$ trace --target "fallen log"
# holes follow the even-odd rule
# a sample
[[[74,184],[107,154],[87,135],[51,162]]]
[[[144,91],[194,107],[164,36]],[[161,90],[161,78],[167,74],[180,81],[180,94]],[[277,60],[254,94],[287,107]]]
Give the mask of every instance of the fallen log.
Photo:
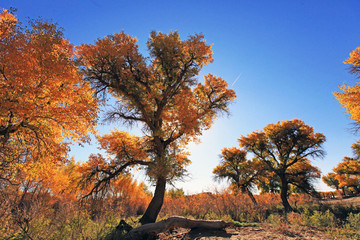
[[[222,221],[218,220],[195,220],[177,216],[173,216],[164,220],[154,223],[145,224],[139,227],[133,229],[126,234],[123,239],[129,239],[133,240],[144,239],[150,239],[154,238],[158,234],[176,228],[182,228],[193,229],[197,228],[215,230],[220,230],[226,228],[232,224]]]

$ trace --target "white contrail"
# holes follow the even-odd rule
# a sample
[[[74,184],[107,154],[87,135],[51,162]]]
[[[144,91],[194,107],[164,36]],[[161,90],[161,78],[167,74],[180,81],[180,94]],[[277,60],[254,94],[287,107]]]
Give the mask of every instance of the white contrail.
[[[234,81],[231,86],[232,88],[233,86],[238,80],[242,75],[242,73],[240,73]]]

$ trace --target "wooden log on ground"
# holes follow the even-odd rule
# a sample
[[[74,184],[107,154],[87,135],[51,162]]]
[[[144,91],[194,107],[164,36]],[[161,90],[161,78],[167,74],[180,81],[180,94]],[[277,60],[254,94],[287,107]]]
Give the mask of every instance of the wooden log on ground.
[[[178,228],[185,228],[190,229],[199,228],[215,230],[220,230],[226,228],[232,224],[222,221],[218,220],[194,220],[182,217],[177,216],[173,216],[164,220],[154,223],[145,224],[139,227],[132,229],[129,233],[124,236],[124,239],[150,239],[160,233],[165,232],[171,229]]]

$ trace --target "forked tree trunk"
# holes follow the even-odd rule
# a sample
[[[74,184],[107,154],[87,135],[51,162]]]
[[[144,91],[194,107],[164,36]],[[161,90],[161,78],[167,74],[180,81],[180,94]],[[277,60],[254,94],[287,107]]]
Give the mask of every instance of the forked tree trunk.
[[[155,222],[163,204],[166,186],[166,179],[162,177],[160,177],[157,181],[155,190],[154,195],[149,205],[141,219],[140,218],[140,223],[143,225],[149,223],[153,223]]]
[[[286,213],[291,211],[293,210],[291,206],[288,201],[288,195],[287,197],[288,189],[288,184],[284,176],[280,178],[281,183],[281,187],[280,192],[281,199]]]

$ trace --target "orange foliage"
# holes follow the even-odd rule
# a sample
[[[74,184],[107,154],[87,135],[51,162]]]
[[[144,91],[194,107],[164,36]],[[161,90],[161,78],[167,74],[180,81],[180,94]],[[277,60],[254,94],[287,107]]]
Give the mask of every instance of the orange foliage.
[[[348,86],[344,84],[340,87],[341,92],[336,92],[334,93],[335,97],[339,102],[346,110],[346,113],[351,115],[349,117],[355,121],[356,123],[360,123],[360,96],[359,98],[360,91],[360,87],[358,82],[355,86]],[[350,57],[344,62],[346,64],[350,64],[350,72],[358,76],[359,76],[360,72],[360,47],[359,47],[354,50],[354,51],[350,53]]]
[[[242,136],[238,139],[240,146],[253,153],[260,159],[266,163],[275,173],[281,169],[285,171],[291,167],[294,168],[301,166],[296,164],[303,164],[308,163],[308,157],[315,156],[321,156],[323,153],[321,146],[325,141],[325,136],[320,133],[314,133],[313,128],[307,125],[302,121],[297,119],[294,119],[290,121],[282,121],[275,124],[270,124],[265,127],[263,132],[254,132],[246,136]]]
[[[46,171],[46,164],[59,164],[65,161],[64,157],[68,150],[68,145],[65,141],[70,139],[76,141],[88,141],[88,130],[93,131],[96,123],[98,102],[92,96],[94,92],[89,83],[84,82],[82,76],[79,72],[74,60],[76,53],[73,46],[64,38],[62,33],[55,24],[50,23],[39,20],[31,20],[28,28],[19,27],[16,17],[4,9],[0,14],[0,108],[0,156],[7,164],[3,164],[0,173],[1,177],[11,178],[8,172],[14,172],[25,162],[24,168],[31,169],[35,171]],[[38,161],[38,163],[31,163],[31,161]],[[41,161],[45,161],[42,166]]]
[[[211,46],[207,44],[202,34],[196,34],[183,41],[177,32],[166,34],[159,32],[152,32],[147,44],[150,55],[149,59],[140,54],[138,50],[137,39],[122,32],[97,40],[94,45],[80,45],[79,50],[79,55],[85,68],[86,79],[92,84],[99,94],[109,93],[117,100],[117,107],[107,114],[109,119],[142,124],[145,137],[139,139],[139,151],[133,156],[128,149],[124,161],[118,154],[122,155],[124,140],[128,138],[125,133],[119,134],[112,133],[109,138],[114,144],[109,143],[101,146],[112,155],[113,160],[107,159],[111,170],[100,169],[105,177],[99,179],[98,183],[110,180],[122,172],[127,166],[138,165],[146,165],[147,173],[157,184],[154,196],[154,203],[149,205],[157,209],[145,213],[142,223],[149,222],[154,222],[162,204],[166,183],[182,176],[186,167],[190,162],[187,154],[184,150],[189,141],[197,140],[204,130],[210,128],[219,111],[227,112],[229,103],[235,98],[235,92],[227,88],[227,84],[222,78],[209,74],[205,76],[204,83],[198,83],[196,77],[204,66],[208,64],[213,60]],[[116,145],[115,141],[122,142],[119,150],[111,146]],[[135,156],[142,151],[146,151],[147,156]],[[91,177],[98,175],[92,171]],[[132,148],[132,142],[129,146],[124,148]]]
[[[146,187],[144,183],[139,184],[129,176],[125,175],[126,176],[122,176],[113,182],[110,192],[113,194],[113,197],[108,197],[113,199],[120,203],[120,212],[121,216],[128,217],[136,215],[140,215],[144,213],[146,207],[149,203],[151,199],[151,195],[150,195],[145,191]]]
[[[287,200],[290,183],[303,192],[315,192],[311,182],[312,178],[320,178],[320,172],[318,168],[312,166],[309,161],[309,157],[320,157],[324,155],[324,151],[322,149],[322,145],[325,141],[325,136],[320,133],[315,133],[313,128],[307,125],[303,121],[296,119],[289,121],[283,121],[267,125],[262,132],[254,132],[246,136],[241,136],[239,140],[240,146],[252,153],[260,160],[267,165],[270,171],[276,174],[279,181],[280,192],[284,207],[288,211],[292,209]]]
[[[84,142],[89,140],[88,131],[95,132],[98,104],[90,84],[83,81],[83,76],[80,72],[75,62],[76,52],[73,45],[66,40],[57,25],[38,19],[29,21],[28,25],[22,25],[12,13],[4,9],[0,13],[0,157],[1,161],[0,172],[0,189],[1,199],[8,199],[1,203],[1,216],[7,223],[2,221],[0,225],[11,223],[12,229],[19,227],[23,230],[24,238],[28,233],[32,221],[40,221],[46,216],[59,213],[53,208],[59,200],[65,205],[69,202],[76,206],[77,194],[76,185],[77,179],[80,175],[76,170],[76,163],[67,159],[70,141]]]
[[[83,189],[78,186],[79,181],[83,176],[81,164],[70,161],[66,166],[49,168],[50,172],[45,175],[37,174],[35,179],[25,178],[25,171],[20,172],[23,177],[20,186],[14,185],[8,185],[5,189],[1,184],[0,193],[2,201],[0,201],[0,235],[4,237],[13,235],[17,232],[35,239],[52,234],[56,234],[59,230],[63,230],[65,226],[71,225],[71,222],[78,219],[78,223],[80,228],[87,224],[98,224],[105,221],[108,215],[115,217],[117,223],[119,217],[126,218],[143,214],[144,210],[152,197],[147,192],[144,183],[138,183],[128,175],[123,175],[111,183],[108,189],[101,197],[81,198],[83,192],[88,192],[90,189]],[[71,234],[75,234],[76,228],[71,227]]]
[[[278,207],[281,202],[279,194],[272,194],[268,193],[266,194],[254,195],[258,204],[255,206],[250,199],[241,195],[236,195],[226,191],[225,192],[209,193],[204,193],[174,197],[166,197],[164,205],[161,214],[162,217],[177,215],[198,219],[211,219],[215,220],[222,219],[228,221],[233,220],[243,222],[263,222],[268,216],[270,210]],[[290,203],[295,204],[302,204],[313,200],[311,197],[305,194],[293,194],[289,199]]]
[[[360,154],[359,149],[360,143],[359,141],[353,144],[351,148],[352,148],[355,154],[355,158],[348,157],[344,157],[343,161],[339,163],[336,167],[334,167],[332,172],[323,177],[323,181],[329,186],[338,189],[342,189],[344,194],[346,189],[354,190],[359,193],[360,191]]]
[[[236,193],[240,191],[244,194],[247,193],[252,200],[254,204],[257,204],[255,198],[253,197],[252,190],[264,175],[267,169],[262,162],[255,158],[249,161],[246,157],[247,152],[234,147],[230,148],[226,148],[222,149],[221,161],[220,165],[216,166],[213,170],[215,177],[220,180],[223,179],[227,179],[231,183],[230,188]]]
[[[89,79],[99,91],[108,90],[118,101],[119,106],[115,111],[110,113],[108,117],[133,122],[140,122],[144,124],[149,137],[142,139],[139,148],[145,147],[147,151],[156,154],[151,160],[156,167],[157,171],[150,171],[152,176],[161,175],[162,178],[170,178],[173,173],[171,166],[179,169],[182,161],[183,167],[190,163],[182,149],[189,140],[193,140],[205,129],[210,127],[217,111],[227,111],[227,104],[236,97],[233,90],[227,89],[227,83],[222,79],[209,74],[205,78],[205,84],[197,84],[196,88],[191,88],[195,83],[193,77],[197,75],[202,67],[212,61],[212,55],[211,46],[206,44],[204,38],[201,34],[193,36],[182,42],[177,32],[172,32],[167,35],[160,32],[152,32],[147,44],[152,58],[149,66],[144,57],[138,52],[137,39],[123,33],[111,35],[97,41],[95,45],[80,45],[79,52],[83,63],[87,68],[86,73]],[[113,132],[111,136],[112,140],[126,138],[125,133],[116,136]],[[106,147],[103,143],[102,148],[109,150],[110,146],[110,135]],[[114,148],[111,154],[118,154]],[[126,143],[122,141],[121,146]]]
[[[130,121],[139,121],[146,125],[152,133],[152,137],[159,137],[165,140],[181,140],[185,143],[200,134],[203,129],[209,128],[218,110],[226,111],[228,102],[235,98],[234,91],[226,88],[228,84],[222,79],[210,74],[205,77],[205,84],[197,84],[195,89],[188,88],[195,84],[193,77],[199,73],[202,67],[212,61],[212,54],[211,47],[206,44],[202,34],[192,36],[187,40],[182,42],[177,32],[172,32],[167,35],[160,32],[152,32],[147,44],[152,58],[148,66],[144,57],[138,52],[137,39],[123,33],[111,35],[97,41],[95,45],[81,45],[79,49],[81,58],[87,70],[88,79],[101,91],[108,89],[111,94],[119,100],[119,109],[110,116]],[[100,75],[107,76],[99,79]]]
[[[360,65],[360,47],[357,48],[350,53],[350,57],[346,60],[344,62],[345,64]]]

